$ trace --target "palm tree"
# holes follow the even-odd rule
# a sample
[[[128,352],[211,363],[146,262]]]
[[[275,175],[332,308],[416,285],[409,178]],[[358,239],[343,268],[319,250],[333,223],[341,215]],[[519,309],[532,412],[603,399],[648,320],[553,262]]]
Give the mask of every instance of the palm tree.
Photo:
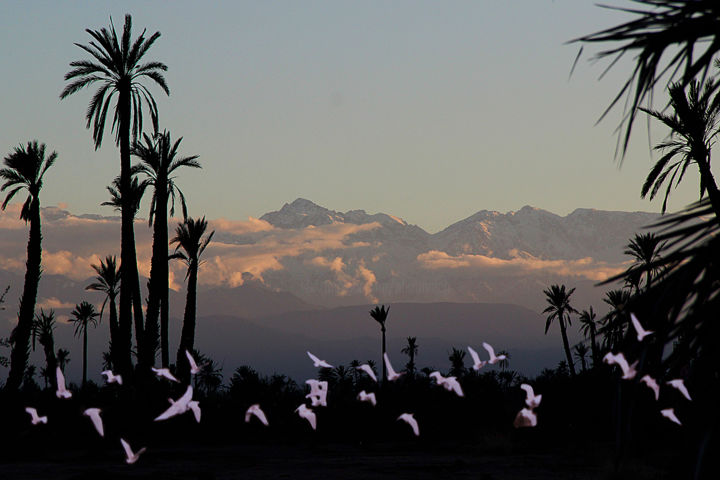
[[[603,335],[603,348],[613,350],[617,349],[622,342],[628,320],[627,307],[631,299],[631,295],[629,291],[621,289],[607,291],[603,301],[612,308],[601,320],[602,327],[599,332]]]
[[[645,273],[646,281],[646,288],[650,288],[653,276],[657,271],[657,267],[654,266],[665,246],[654,233],[647,233],[645,234],[636,234],[627,246],[624,254],[632,256],[635,260],[635,269]]]
[[[121,267],[117,265],[115,256],[108,255],[105,259],[100,261],[100,265],[91,265],[97,274],[96,281],[85,287],[86,290],[99,291],[105,295],[101,308],[99,320],[101,320],[106,305],[109,301],[109,327],[110,331],[109,354],[112,368],[119,368],[122,363],[122,355],[118,347],[121,343],[118,337],[119,333],[116,304],[116,298],[119,293],[119,286],[121,274]]]
[[[611,44],[609,48],[598,53],[597,58],[613,58],[608,69],[612,67],[620,57],[627,54],[635,59],[635,66],[629,77],[604,113],[603,117],[626,95],[631,101],[622,121],[625,125],[623,152],[627,149],[633,123],[640,105],[651,97],[655,87],[663,75],[669,72],[666,85],[670,86],[679,77],[682,86],[687,86],[695,77],[707,75],[715,56],[720,50],[720,4],[708,1],[685,0],[660,1],[656,0],[633,0],[648,7],[644,10],[638,8],[608,7],[635,15],[632,20],[576,39],[572,42]],[[662,59],[667,51],[673,54]]]
[[[75,308],[70,314],[75,318],[71,318],[70,321],[75,324],[75,336],[83,335],[83,368],[82,387],[84,388],[87,382],[87,330],[90,325],[96,327],[98,322],[97,319],[99,313],[95,311],[95,306],[83,300],[80,304],[76,304]]]
[[[500,367],[501,371],[505,371],[509,366],[509,361],[510,361],[512,357],[510,353],[506,350],[499,350],[496,355],[499,356],[504,355],[504,359],[503,359],[498,362],[498,366]]]
[[[689,166],[694,163],[698,166],[700,178],[700,199],[707,193],[716,215],[720,217],[720,193],[710,167],[711,157],[711,148],[718,132],[717,128],[720,115],[720,103],[713,96],[718,87],[714,80],[709,80],[701,87],[700,83],[694,80],[690,82],[687,96],[682,83],[673,84],[669,89],[670,99],[669,105],[673,110],[672,114],[648,109],[640,109],[661,122],[670,129],[669,139],[657,145],[655,149],[665,152],[649,173],[641,191],[642,199],[649,193],[651,201],[668,178],[662,209],[664,214],[671,189],[678,186]]]
[[[382,365],[382,383],[384,386],[387,382],[387,375],[386,366],[384,361],[384,357],[386,353],[386,329],[385,325],[387,317],[389,313],[389,305],[386,310],[384,305],[380,306],[376,306],[369,312],[371,317],[377,321],[381,325],[382,345],[382,354],[383,358]]]
[[[4,211],[11,199],[22,190],[27,190],[28,194],[21,211],[20,218],[30,223],[29,237],[27,247],[27,259],[23,293],[20,302],[17,325],[11,335],[12,346],[10,371],[5,387],[8,391],[17,391],[23,380],[23,373],[27,365],[29,354],[30,340],[39,281],[41,273],[41,260],[42,254],[40,205],[39,194],[43,184],[44,175],[57,159],[57,153],[53,151],[46,159],[46,145],[31,140],[26,146],[17,146],[13,152],[4,159],[5,168],[0,169],[0,178],[6,182],[0,188],[0,192],[10,189],[1,206]]]
[[[599,361],[599,355],[596,338],[597,332],[597,322],[595,321],[596,315],[591,305],[588,310],[584,310],[579,314],[580,330],[586,340],[590,336],[593,366],[597,365]]]
[[[142,81],[149,80],[155,83],[169,96],[169,90],[162,72],[168,70],[165,64],[155,61],[141,63],[148,50],[160,36],[159,31],[146,38],[144,30],[133,42],[131,38],[132,20],[130,15],[126,15],[122,36],[119,40],[111,19],[110,28],[97,30],[85,29],[92,39],[88,45],[75,44],[91,56],[92,60],[81,60],[70,62],[71,69],[64,77],[69,82],[59,96],[63,99],[91,85],[100,84],[87,109],[86,128],[93,127],[93,141],[97,150],[102,143],[107,115],[113,98],[117,98],[114,108],[112,127],[115,131],[115,139],[120,148],[120,173],[119,192],[127,192],[131,187],[130,143],[142,132],[143,105],[147,106],[156,132],[158,128],[158,112],[154,98]],[[119,307],[119,325],[122,332],[122,344],[118,346],[124,355],[124,373],[128,373],[131,365],[130,354],[130,327],[131,309],[138,310],[141,298],[131,308],[133,297],[138,295],[139,287],[136,258],[134,252],[133,206],[127,196],[121,202],[121,263],[124,267],[121,272]]]
[[[196,303],[197,279],[200,262],[200,257],[213,237],[214,231],[205,237],[207,222],[204,217],[196,220],[190,217],[176,227],[176,235],[169,243],[177,243],[173,257],[182,259],[186,263],[188,268],[186,278],[188,280],[185,310],[180,342],[178,350],[176,363],[179,376],[186,379],[189,375],[189,365],[185,352],[193,350],[196,321]]]
[[[584,372],[587,370],[585,358],[588,352],[587,346],[583,343],[580,343],[575,346],[573,350],[577,359],[581,362],[582,371]]]
[[[57,361],[54,348],[55,313],[52,309],[47,316],[41,308],[40,314],[35,316],[32,328],[32,342],[34,351],[36,337],[43,348],[46,360],[45,375],[46,384],[49,382],[53,389],[57,388],[56,376],[55,373],[57,365]]]
[[[418,352],[418,348],[417,341],[416,337],[407,337],[407,345],[400,352],[409,356],[409,360],[406,366],[406,370],[409,375],[414,377],[416,369],[415,362],[415,357]]]
[[[144,143],[134,142],[131,153],[140,158],[141,162],[135,169],[148,177],[148,184],[154,187],[149,216],[149,222],[153,229],[153,239],[149,296],[146,319],[146,339],[148,351],[154,356],[157,346],[157,338],[152,336],[157,328],[158,314],[160,318],[160,341],[162,366],[167,367],[169,363],[168,328],[169,311],[168,296],[168,276],[168,201],[170,205],[170,216],[174,216],[175,198],[177,193],[182,209],[183,219],[187,218],[187,210],[184,195],[175,183],[173,173],[181,167],[202,168],[196,160],[198,155],[176,158],[182,137],[172,144],[169,132],[165,131],[155,135],[154,139],[144,134]]]
[[[64,372],[67,365],[70,361],[70,353],[68,350],[59,348],[56,355],[58,367]]]
[[[215,360],[203,354],[196,350],[192,350],[193,357],[197,361],[198,365],[202,365],[199,372],[194,376],[195,388],[203,392],[207,395],[215,393],[222,384],[223,377],[222,374],[222,367],[218,366]]]
[[[465,375],[466,368],[465,370],[464,360],[467,353],[462,349],[458,349],[453,347],[451,353],[448,358],[451,363],[451,367],[449,371],[450,375],[460,378]]]
[[[570,297],[575,290],[575,287],[567,291],[565,285],[559,286],[555,284],[550,287],[551,288],[544,291],[549,306],[542,313],[549,313],[547,319],[545,329],[546,334],[553,320],[556,318],[560,326],[563,344],[566,355],[568,365],[572,377],[576,376],[570,351],[566,329],[566,323],[570,326],[570,314],[578,312],[570,304]]]
[[[111,197],[110,201],[102,202],[101,205],[110,206],[122,211],[123,205],[123,198],[127,196],[127,204],[130,208],[133,220],[139,210],[142,198],[148,185],[147,180],[140,181],[137,176],[133,175],[128,189],[123,190],[129,194],[123,196],[120,184],[120,177],[116,177],[111,185],[106,187]],[[133,282],[132,291],[132,300],[138,358],[139,362],[147,367],[151,366],[152,362],[148,363],[144,355],[143,343],[144,333],[142,299],[140,290],[139,275],[136,267],[134,272],[130,277]],[[124,323],[121,316],[118,323],[121,340],[121,344],[125,347],[119,349],[123,364],[129,373],[131,367],[131,355],[130,351],[131,341],[131,326],[130,322]],[[134,231],[130,233],[132,239],[127,248],[127,256],[132,259],[131,265],[137,267]],[[122,293],[122,281],[125,276],[120,270],[120,293]]]

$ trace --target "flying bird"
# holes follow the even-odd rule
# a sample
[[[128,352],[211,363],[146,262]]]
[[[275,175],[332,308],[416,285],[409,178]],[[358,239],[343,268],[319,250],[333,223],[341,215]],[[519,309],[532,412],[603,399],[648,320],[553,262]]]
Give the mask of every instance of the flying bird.
[[[269,424],[265,414],[260,408],[259,404],[252,404],[247,410],[245,414],[245,423],[249,423],[252,415],[258,418],[258,420],[266,426],[270,425]]]
[[[613,354],[609,352],[603,357],[603,362],[610,364],[614,364],[618,365],[621,369],[623,373],[622,379],[628,380],[634,378],[637,373],[635,369],[638,363],[637,361],[630,366],[623,353]]]
[[[372,404],[372,406],[376,406],[376,397],[374,393],[373,392],[369,393],[367,393],[363,390],[358,394],[357,399],[360,401],[367,402]]]
[[[496,356],[493,347],[489,344],[485,342],[483,342],[483,346],[488,353],[490,358],[487,362],[487,363],[491,364],[495,364],[507,358],[507,356],[503,354]]]
[[[434,371],[428,376],[435,378],[438,385],[443,387],[445,390],[455,392],[458,396],[463,397],[464,395],[462,389],[456,377],[452,376],[448,377],[443,377],[438,371]]]
[[[57,389],[56,394],[57,398],[63,398],[68,399],[72,397],[72,393],[66,389],[65,383],[65,379],[62,371],[59,366],[56,367],[56,371]]]
[[[100,418],[101,409],[97,408],[87,408],[83,413],[83,415],[88,416],[91,420],[95,428],[101,437],[104,437],[104,432],[103,423],[101,417]]]
[[[318,406],[327,406],[328,381],[319,381],[314,379],[310,379],[305,382],[310,386],[311,390],[310,393],[305,396],[305,398],[310,398],[313,407]]]
[[[377,382],[377,378],[375,374],[369,364],[364,364],[354,368],[358,370],[364,371],[371,378],[376,382]]]
[[[519,411],[514,420],[513,425],[515,428],[528,427],[535,427],[537,424],[537,416],[532,409],[528,408],[524,408]]]
[[[47,424],[47,416],[41,416],[43,417],[38,416],[37,411],[35,408],[31,407],[26,407],[25,410],[31,417],[31,421],[32,425],[37,425],[38,423],[42,423]]]
[[[387,376],[388,380],[393,381],[397,380],[400,376],[404,374],[404,372],[397,373],[397,372],[393,369],[388,356],[387,353],[384,353],[384,359],[387,370]]]
[[[101,376],[102,375],[106,376],[107,383],[117,383],[122,386],[122,377],[120,374],[116,375],[110,370],[106,370],[101,372]]]
[[[645,330],[640,323],[636,316],[631,312],[631,321],[637,333],[637,338],[638,342],[642,342],[643,338],[648,335],[654,333],[653,331]]]
[[[532,386],[525,384],[521,384],[520,387],[522,389],[526,392],[526,398],[525,402],[527,406],[531,409],[533,409],[539,406],[542,398],[542,394],[538,395],[535,395]]]
[[[194,401],[194,400],[188,402],[188,408],[192,411],[197,423],[200,423],[201,417],[201,410],[199,406],[199,401]]]
[[[334,367],[324,360],[322,360],[317,357],[311,353],[312,352],[307,351],[307,354],[311,359],[313,361],[314,367],[328,368],[332,368]]]
[[[186,349],[185,352],[187,358],[190,366],[190,373],[194,375],[200,372],[201,368],[208,364],[207,363],[198,366],[198,365],[193,357],[190,352]]]
[[[130,446],[124,439],[120,438],[120,441],[122,445],[126,455],[126,463],[131,464],[135,463],[139,458],[140,455],[146,451],[145,447],[142,448],[135,453],[134,454]]]
[[[489,362],[480,360],[478,353],[472,348],[473,347],[468,346],[468,350],[472,358],[473,364],[473,369],[477,371],[479,370]]]
[[[172,374],[168,368],[159,368],[151,367],[152,371],[155,372],[156,376],[165,378],[169,380],[174,382],[179,383],[179,380]]]
[[[186,412],[190,409],[190,403],[192,399],[193,392],[193,388],[189,385],[185,393],[176,401],[169,399],[171,406],[164,412],[153,420],[158,421],[165,420],[174,416],[182,414]]]
[[[672,408],[668,408],[660,411],[660,413],[671,421],[679,425],[683,425],[682,424],[675,414],[674,409]]]
[[[419,427],[418,423],[414,417],[412,413],[403,413],[397,418],[397,422],[401,420],[405,422],[410,425],[412,429],[415,436],[419,436]]]
[[[646,384],[654,393],[655,399],[658,400],[659,398],[659,394],[660,388],[655,379],[648,375],[644,375],[640,380],[640,382]]]
[[[684,381],[681,379],[675,379],[668,381],[667,384],[675,388],[682,393],[682,394],[687,400],[692,401],[689,392],[684,384]]]
[[[312,409],[307,407],[305,404],[302,404],[295,410],[301,418],[305,418],[309,423],[313,430],[316,430],[316,415]]]

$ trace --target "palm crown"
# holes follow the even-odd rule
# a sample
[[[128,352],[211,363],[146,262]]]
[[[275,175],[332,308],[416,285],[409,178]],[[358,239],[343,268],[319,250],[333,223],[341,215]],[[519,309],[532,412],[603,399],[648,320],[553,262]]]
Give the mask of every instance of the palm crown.
[[[24,189],[28,191],[28,196],[22,208],[20,218],[26,221],[30,221],[30,208],[32,201],[37,199],[41,188],[44,174],[54,163],[58,155],[54,151],[45,159],[46,146],[35,141],[31,141],[25,146],[16,147],[13,153],[4,158],[5,168],[0,169],[0,178],[6,181],[0,188],[0,192],[11,189],[4,199],[1,209],[5,210],[6,206],[19,191]]]
[[[198,264],[199,258],[211,240],[212,236],[214,235],[214,231],[203,238],[207,228],[207,222],[204,217],[196,220],[189,216],[184,223],[180,223],[176,229],[176,235],[169,243],[177,243],[174,257],[182,259],[190,266],[194,264]],[[178,251],[181,247],[185,252]]]
[[[117,265],[115,256],[108,255],[105,260],[101,260],[100,265],[91,265],[97,274],[96,281],[87,286],[86,290],[98,291],[104,293],[106,297],[102,305],[100,313],[100,319],[108,299],[113,299],[119,294],[120,272],[120,267]]]

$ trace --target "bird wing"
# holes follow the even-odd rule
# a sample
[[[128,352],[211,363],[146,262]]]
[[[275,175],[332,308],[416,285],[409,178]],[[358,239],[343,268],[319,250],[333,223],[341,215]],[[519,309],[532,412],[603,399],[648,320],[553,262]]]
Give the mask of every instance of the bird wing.
[[[307,350],[307,354],[314,363],[316,367],[317,366],[321,363],[321,360],[310,352],[308,351]]]
[[[372,370],[372,369],[367,363],[355,368],[362,370],[376,382],[377,382],[377,378]]]
[[[490,357],[490,359],[492,359],[496,358],[495,353],[493,347],[489,344],[485,342],[483,342],[483,346],[488,353]]]
[[[468,346],[468,350],[471,356],[474,365],[477,365],[482,363],[480,359],[478,354],[472,347]]]
[[[256,417],[266,426],[270,425],[267,419],[266,416],[259,406],[256,406],[256,407],[253,412]]]
[[[122,438],[120,438],[120,441],[128,459],[132,458],[134,455],[129,444]]]
[[[367,394],[367,398],[369,399],[373,406],[375,406],[377,402],[376,403],[376,398],[375,394],[371,392],[372,393]]]
[[[85,411],[90,418],[96,430],[97,430],[101,437],[104,437],[104,431],[103,424],[102,420],[100,416],[100,409],[89,409]]]
[[[180,408],[176,402],[171,405],[167,410],[160,415],[154,419],[154,421],[158,421],[165,420],[174,416],[180,413]]]
[[[37,417],[37,412],[35,408],[30,407],[26,407],[25,410],[31,416],[32,420],[35,420]]]
[[[176,401],[176,404],[180,404],[186,408],[191,400],[192,400],[193,393],[193,389],[191,385],[188,385],[188,386],[185,393]]]
[[[529,400],[531,400],[534,396],[534,391],[532,387],[528,384],[521,384],[520,387],[522,389],[526,392],[527,398]]]
[[[66,391],[65,383],[65,379],[62,371],[59,366],[56,369],[56,378],[59,392],[63,392]]]
[[[384,353],[384,359],[388,372],[390,376],[394,376],[397,374],[396,373],[392,367],[388,356],[387,353]]]
[[[201,419],[201,410],[199,406],[199,402],[195,401],[191,401],[193,402],[189,402],[188,406],[192,411],[195,417],[197,423],[199,423]]]
[[[192,370],[196,370],[198,369],[197,364],[195,360],[187,349],[186,348],[185,353],[187,358],[189,362],[191,369]]]

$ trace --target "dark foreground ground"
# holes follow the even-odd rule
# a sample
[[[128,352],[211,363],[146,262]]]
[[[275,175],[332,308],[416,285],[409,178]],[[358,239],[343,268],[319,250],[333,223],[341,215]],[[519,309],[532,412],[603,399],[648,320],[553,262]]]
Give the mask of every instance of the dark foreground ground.
[[[550,479],[554,480],[577,479],[668,479],[682,478],[673,459],[664,454],[626,462],[620,474],[613,473],[613,449],[611,444],[599,444],[591,447],[554,449],[550,446],[540,453],[518,452],[501,443],[493,445],[453,447],[448,445],[341,445],[241,445],[217,447],[177,447],[170,449],[154,448],[146,452],[135,465],[126,465],[121,449],[93,453],[77,450],[46,454],[42,460],[3,460],[0,464],[0,478],[10,480],[162,479],[183,480],[280,479],[428,479],[519,480]]]

